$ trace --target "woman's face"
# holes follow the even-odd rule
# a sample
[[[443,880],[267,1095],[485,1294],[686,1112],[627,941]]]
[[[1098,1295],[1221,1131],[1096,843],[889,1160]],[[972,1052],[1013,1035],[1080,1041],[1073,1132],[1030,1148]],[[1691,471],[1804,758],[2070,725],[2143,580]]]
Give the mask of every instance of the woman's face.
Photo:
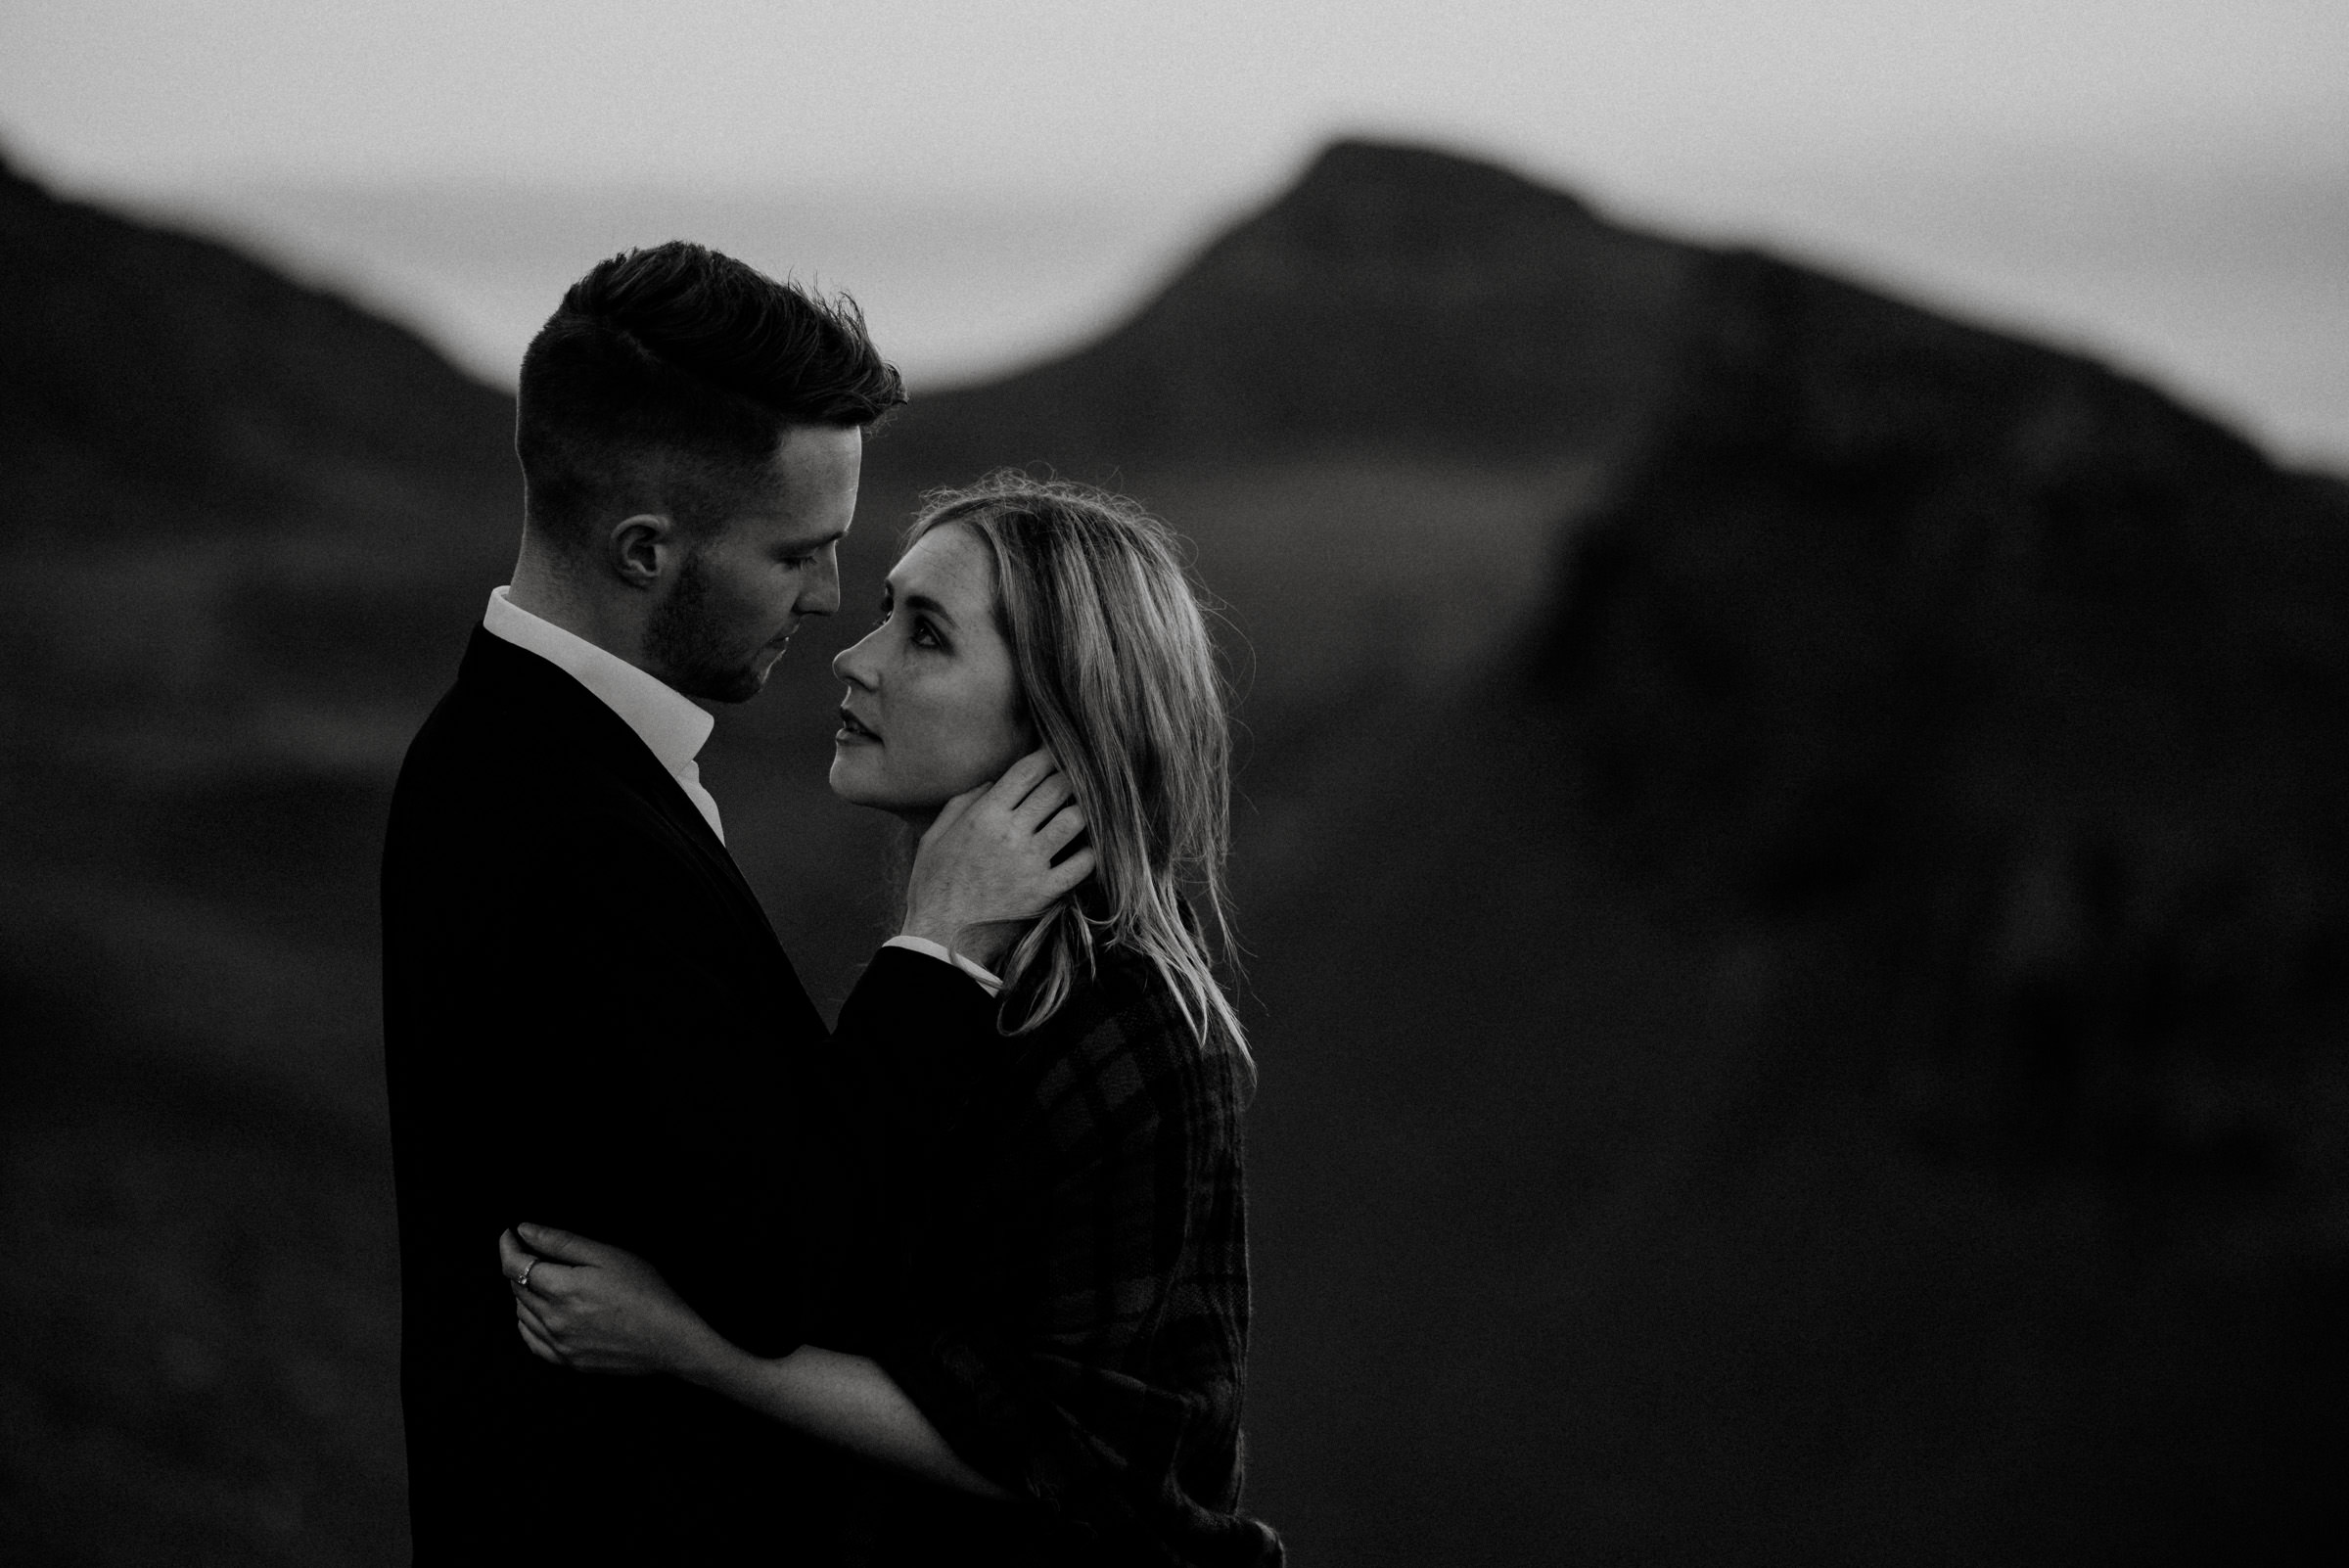
[[[835,673],[847,683],[829,783],[845,801],[917,818],[932,816],[953,796],[995,777],[1036,744],[1020,703],[1012,652],[996,627],[993,567],[984,540],[964,526],[946,525],[922,535],[888,576],[881,624],[832,662]]]

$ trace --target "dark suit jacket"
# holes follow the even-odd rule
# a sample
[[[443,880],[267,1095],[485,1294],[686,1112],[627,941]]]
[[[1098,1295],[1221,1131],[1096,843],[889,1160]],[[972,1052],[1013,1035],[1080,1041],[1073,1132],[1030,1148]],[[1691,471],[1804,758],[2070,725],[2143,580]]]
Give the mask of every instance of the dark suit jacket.
[[[643,1254],[729,1339],[761,1355],[783,1355],[802,1342],[820,1280],[809,1260],[830,1250],[820,1132],[803,1070],[827,1050],[826,1031],[731,857],[668,772],[620,717],[567,673],[536,656],[477,629],[455,683],[411,746],[392,802],[383,875],[386,1045],[403,1277],[403,1386],[416,1560],[425,1565],[521,1555],[569,1561],[824,1560],[824,1510],[842,1461],[764,1420],[671,1379],[582,1375],[538,1362],[523,1347],[493,1251],[499,1230],[524,1219],[564,1227]],[[925,1033],[985,1028],[986,993],[937,961],[899,953],[868,970],[857,1014],[878,1028]]]

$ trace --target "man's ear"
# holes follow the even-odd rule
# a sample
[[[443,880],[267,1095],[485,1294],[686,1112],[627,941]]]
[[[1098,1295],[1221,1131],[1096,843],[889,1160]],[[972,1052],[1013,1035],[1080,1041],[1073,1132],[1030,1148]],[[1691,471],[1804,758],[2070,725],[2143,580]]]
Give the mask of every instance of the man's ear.
[[[607,535],[606,564],[614,574],[630,586],[646,590],[655,586],[673,562],[680,545],[674,522],[665,514],[637,513],[617,524]]]

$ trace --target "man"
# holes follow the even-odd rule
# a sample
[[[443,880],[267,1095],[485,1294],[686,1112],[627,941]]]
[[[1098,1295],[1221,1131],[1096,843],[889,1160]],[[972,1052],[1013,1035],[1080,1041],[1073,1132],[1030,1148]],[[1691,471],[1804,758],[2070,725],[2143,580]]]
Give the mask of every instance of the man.
[[[492,1256],[497,1234],[525,1218],[609,1239],[654,1261],[732,1340],[770,1356],[794,1349],[808,1319],[810,1213],[794,1076],[826,1043],[824,1027],[723,845],[723,821],[693,761],[714,721],[698,704],[755,696],[802,618],[838,609],[837,546],[854,512],[863,431],[904,397],[850,304],[830,305],[702,248],[678,243],[607,260],[572,288],[522,362],[517,443],[527,484],[525,532],[511,586],[495,591],[452,688],[412,745],[393,799],[383,873],[387,1052],[403,1269],[403,1385],[417,1562],[821,1560],[820,1499],[835,1461],[766,1423],[673,1381],[570,1377],[528,1355]],[[990,797],[924,843],[903,940],[869,967],[852,1012],[869,1026],[950,1035],[986,1027],[988,992],[952,966],[959,930],[1036,912],[1082,873],[1010,829]]]

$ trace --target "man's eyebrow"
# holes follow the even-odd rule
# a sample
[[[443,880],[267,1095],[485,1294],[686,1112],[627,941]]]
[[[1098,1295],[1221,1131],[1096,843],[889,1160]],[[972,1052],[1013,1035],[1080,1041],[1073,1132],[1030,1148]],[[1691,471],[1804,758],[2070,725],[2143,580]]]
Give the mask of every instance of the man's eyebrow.
[[[843,528],[815,539],[804,541],[796,541],[784,547],[786,554],[797,555],[812,553],[839,542],[845,537],[848,530]]]

